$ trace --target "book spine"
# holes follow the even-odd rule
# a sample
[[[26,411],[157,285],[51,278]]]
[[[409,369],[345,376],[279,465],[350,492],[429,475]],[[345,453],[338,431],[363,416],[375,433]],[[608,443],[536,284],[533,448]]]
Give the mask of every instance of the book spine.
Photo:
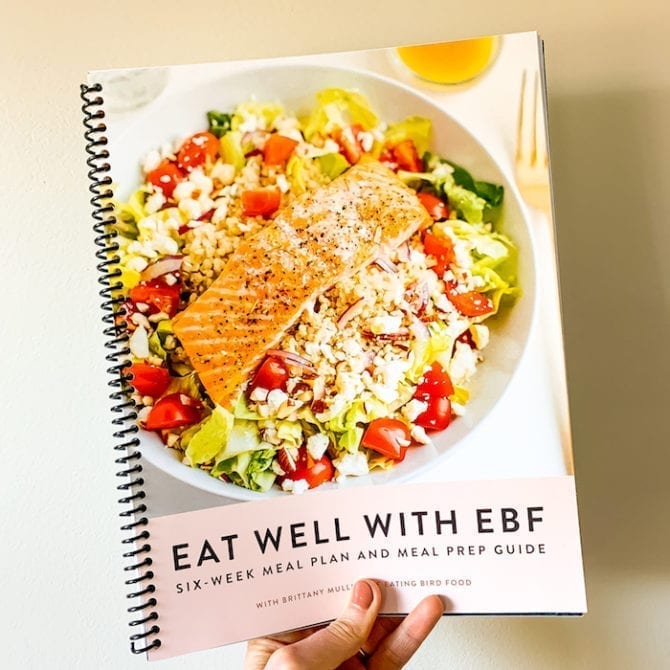
[[[112,183],[107,145],[105,118],[101,84],[81,85],[82,110],[84,119],[88,172],[96,250],[97,265],[102,303],[106,355],[111,393],[116,459],[115,464],[121,468],[116,474],[121,480],[117,487],[121,495],[119,502],[123,508],[121,512],[124,551],[127,597],[131,603],[127,610],[131,616],[130,627],[141,632],[130,634],[130,648],[133,653],[143,653],[160,646],[157,605],[154,593],[150,538],[144,500],[141,455],[137,433],[136,408],[131,396],[128,371],[130,351],[128,347],[129,336],[124,318],[124,298],[117,292],[121,288],[118,249],[114,227]]]

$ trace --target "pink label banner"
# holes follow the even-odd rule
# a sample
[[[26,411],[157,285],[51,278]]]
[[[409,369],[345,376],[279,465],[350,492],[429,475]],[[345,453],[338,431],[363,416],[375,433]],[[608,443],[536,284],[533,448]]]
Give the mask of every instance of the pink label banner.
[[[425,595],[436,593],[444,597],[450,614],[487,613],[498,614],[580,614],[586,610],[579,532],[573,476],[536,479],[426,483],[317,492],[225,506],[150,519],[149,524],[161,646],[149,653],[153,660],[328,621],[339,615],[356,580],[365,577],[379,581],[384,595],[382,613],[406,613]]]

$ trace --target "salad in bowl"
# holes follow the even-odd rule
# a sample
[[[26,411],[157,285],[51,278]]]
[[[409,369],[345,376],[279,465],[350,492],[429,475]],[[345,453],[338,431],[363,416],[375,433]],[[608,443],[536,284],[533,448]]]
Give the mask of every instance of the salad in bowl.
[[[257,492],[280,491],[293,493],[393,469],[461,421],[468,411],[472,382],[484,360],[491,333],[488,320],[509,307],[518,293],[516,243],[500,230],[504,186],[483,180],[433,149],[433,122],[422,115],[383,120],[363,93],[331,86],[315,93],[308,113],[297,115],[281,102],[245,100],[230,108],[207,110],[201,130],[149,151],[142,162],[142,181],[128,199],[114,203],[119,254],[117,273],[124,302],[117,319],[129,334],[129,379],[141,429],[155,434],[184,467],[198,469],[223,482]],[[267,240],[282,240],[294,232],[312,245],[304,259],[287,262],[285,277],[268,268],[263,279],[267,299],[278,306],[276,315],[259,315],[258,299],[224,288],[227,275],[236,278],[251,265],[252,250]],[[348,198],[367,200],[368,210],[352,213],[373,231],[367,243],[342,230],[337,240],[358,259],[331,275],[315,270],[333,245],[316,245],[311,220],[328,221],[336,202],[352,209]],[[312,272],[314,281],[283,319],[282,286]],[[383,230],[398,220],[398,206],[416,223],[386,244]],[[243,339],[269,344],[233,369]],[[253,321],[226,318],[225,309],[231,303]],[[227,296],[216,316],[202,320],[202,313],[222,299]],[[223,352],[229,352],[225,368],[215,367]],[[262,317],[262,329],[247,332]],[[397,197],[385,199],[379,192],[393,192]]]

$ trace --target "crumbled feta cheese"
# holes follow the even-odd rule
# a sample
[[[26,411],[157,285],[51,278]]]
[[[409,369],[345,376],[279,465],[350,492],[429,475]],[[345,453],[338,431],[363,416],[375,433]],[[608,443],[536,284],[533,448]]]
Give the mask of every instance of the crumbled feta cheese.
[[[144,159],[143,164],[143,169],[145,174],[150,172],[156,169],[159,165],[161,161],[161,155],[157,150],[153,150],[148,153]]]
[[[166,199],[162,191],[158,190],[148,196],[145,202],[145,208],[148,213],[151,214],[159,211],[166,201]]]
[[[198,201],[188,197],[179,201],[178,207],[180,212],[184,214],[188,219],[197,219],[201,216],[203,212],[201,207]]]
[[[276,178],[276,184],[279,189],[282,193],[286,193],[290,190],[290,185],[285,175],[283,174],[278,174]]]
[[[284,479],[282,483],[282,489],[286,492],[290,492],[295,494],[299,494],[303,493],[309,489],[309,485],[306,479],[301,479],[294,480],[288,479]]]
[[[140,423],[145,423],[152,408],[151,406],[146,406],[139,410],[139,411],[137,415],[137,418]]]
[[[347,476],[363,476],[369,473],[368,461],[365,455],[361,452],[357,452],[353,454],[346,453],[332,462],[338,472],[338,480]]]
[[[314,460],[319,460],[324,454],[330,443],[328,436],[322,433],[317,433],[307,438],[306,445],[307,451]]]
[[[269,391],[257,385],[251,392],[249,396],[249,399],[256,402],[266,402]]]
[[[415,398],[404,405],[401,410],[402,415],[410,422],[414,422],[419,415],[426,411],[428,404],[425,402]]]
[[[373,146],[374,142],[374,136],[369,132],[359,132],[358,139],[364,152],[370,152]]]
[[[278,462],[276,458],[272,461],[271,468],[272,472],[279,476],[284,476],[285,472],[281,467]]]
[[[226,219],[228,215],[228,202],[223,199],[219,199],[216,203],[216,208],[213,214],[211,219],[212,223],[217,224],[222,221]]]
[[[288,395],[280,389],[272,389],[267,395],[266,401],[270,414],[276,413],[280,406],[288,399]]]
[[[126,265],[129,269],[134,270],[138,272],[142,272],[147,266],[148,262],[145,258],[138,256],[132,256],[127,260]]]
[[[327,138],[324,143],[324,149],[329,153],[338,153],[340,150],[339,145],[335,141],[330,138]]]
[[[473,340],[478,349],[480,350],[484,348],[488,345],[489,339],[489,329],[486,325],[480,324],[473,324],[470,328],[470,332]]]
[[[239,132],[244,133],[248,132],[250,133],[260,129],[261,130],[265,130],[265,120],[261,117],[252,114],[248,114],[241,122],[237,128]]]
[[[364,390],[364,386],[360,376],[361,375],[343,370],[339,370],[335,380],[335,386],[339,394],[347,401],[353,400],[357,396]]]
[[[371,332],[375,334],[390,334],[398,332],[402,322],[402,316],[396,315],[385,315],[381,316],[372,317],[368,322],[368,326]]]
[[[405,373],[408,368],[408,362],[401,360],[392,360],[378,367],[378,371],[381,375],[385,385],[391,387],[396,388],[400,382],[404,377]]]
[[[410,434],[413,440],[420,444],[430,444],[431,441],[424,428],[417,425],[413,425],[411,429]]]
[[[141,326],[147,329],[147,330],[151,328],[150,322],[145,315],[139,312],[134,312],[130,317],[130,321],[136,325]]]
[[[232,184],[235,178],[235,167],[231,164],[218,161],[213,167],[210,173],[211,178],[219,181],[224,186],[228,186]]]
[[[464,343],[460,342],[456,342],[454,353],[449,368],[449,375],[454,385],[463,385],[476,371],[477,358],[477,354],[471,347]]]
[[[462,416],[464,415],[466,411],[466,407],[465,406],[455,402],[451,402],[451,410],[454,415],[458,416]]]
[[[149,357],[149,344],[147,330],[140,324],[132,333],[129,339],[129,347],[132,354],[135,358],[143,359]]]
[[[194,183],[189,180],[184,180],[177,184],[173,192],[173,198],[178,202],[189,197],[190,199],[197,187]]]
[[[330,402],[330,406],[327,407],[325,411],[317,415],[317,419],[321,421],[326,421],[331,419],[340,414],[345,408],[347,404],[346,398],[343,395],[339,394],[334,396]]]
[[[202,194],[209,195],[213,189],[213,180],[204,174],[202,170],[198,168],[193,170],[188,179],[200,190]]]

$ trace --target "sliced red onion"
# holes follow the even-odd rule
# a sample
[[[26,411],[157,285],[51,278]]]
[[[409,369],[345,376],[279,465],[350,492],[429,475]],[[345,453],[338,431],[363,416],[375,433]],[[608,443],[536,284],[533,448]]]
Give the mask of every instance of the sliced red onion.
[[[363,336],[369,339],[385,340],[388,341],[405,340],[409,338],[410,333],[407,328],[402,328],[397,331],[393,333],[382,333],[378,334],[371,331],[367,330],[362,331]]]
[[[416,314],[420,315],[425,311],[429,298],[429,289],[426,282],[419,283],[415,283],[409,286],[405,298],[406,301]]]
[[[410,248],[408,243],[405,242],[399,246],[397,250],[397,254],[399,262],[407,262],[410,257]]]
[[[177,272],[180,270],[183,260],[183,255],[173,255],[171,256],[166,256],[148,265],[141,273],[141,279],[145,281],[149,281],[170,273]]]
[[[384,257],[377,257],[373,262],[379,267],[383,270],[390,273],[395,273],[399,271],[396,265],[388,259]]]
[[[266,352],[267,357],[268,356],[279,358],[290,364],[304,369],[315,374],[317,372],[311,362],[299,355],[292,352],[274,349],[271,349]]]
[[[339,318],[336,324],[339,329],[343,328],[350,320],[356,316],[361,312],[365,302],[363,298],[360,298],[346,309]]]

